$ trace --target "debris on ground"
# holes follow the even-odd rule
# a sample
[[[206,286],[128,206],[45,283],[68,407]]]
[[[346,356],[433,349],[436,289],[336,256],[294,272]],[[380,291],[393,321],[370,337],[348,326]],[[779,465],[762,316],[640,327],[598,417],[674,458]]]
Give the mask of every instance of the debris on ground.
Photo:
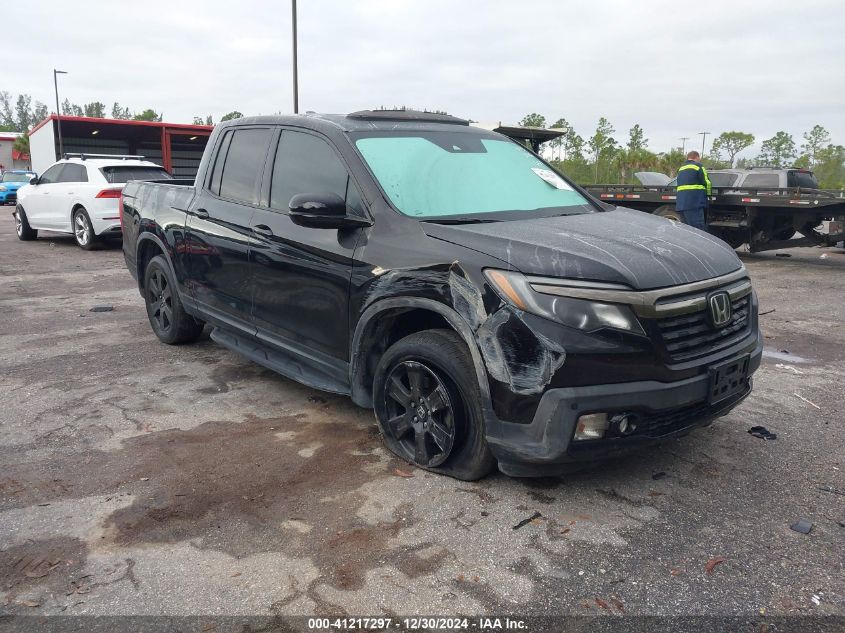
[[[820,604],[820,596],[814,593],[811,599],[813,603],[817,606],[821,605]]]
[[[845,496],[845,492],[828,485],[823,486],[818,486],[818,490],[831,493]]]
[[[667,476],[667,472],[662,471],[655,473],[652,475],[652,479],[655,480],[659,480],[664,478]]]
[[[710,559],[707,563],[705,567],[706,573],[711,576],[716,566],[728,560],[724,557],[718,556]]]
[[[310,395],[312,396],[308,396],[307,400],[309,403],[316,404],[323,404],[328,403],[326,399],[320,396],[314,395]]]
[[[827,253],[823,253],[825,254],[820,255],[820,259],[826,259],[828,258],[828,254]]]
[[[88,311],[93,312],[109,312],[114,310],[113,305],[103,304],[95,305]]]
[[[787,258],[792,257],[792,255],[788,253],[776,253],[776,257],[782,257]]]
[[[24,606],[33,608],[35,607],[39,607],[40,603],[35,601],[29,600],[19,600],[15,603]]]
[[[410,471],[403,470],[399,468],[395,468],[392,473],[396,476],[404,478],[414,478],[414,473]]]
[[[796,374],[802,375],[805,373],[794,367],[796,366],[779,363],[775,365],[775,367],[782,370],[791,371]]]
[[[809,534],[813,527],[813,523],[803,518],[793,524],[789,526],[791,530],[804,534]]]
[[[802,396],[797,393],[794,393],[793,395],[808,404],[809,404],[819,410],[821,410],[820,406],[816,404]]]
[[[777,439],[777,434],[769,432],[766,427],[762,426],[754,426],[748,429],[748,433],[755,437],[766,440],[773,440]]]
[[[520,522],[513,526],[512,530],[517,530],[534,521],[538,519],[542,518],[542,514],[540,512],[536,512],[531,516],[520,521]]]
[[[774,308],[773,308],[760,313],[759,311],[758,316],[761,316],[773,313],[777,310]]]

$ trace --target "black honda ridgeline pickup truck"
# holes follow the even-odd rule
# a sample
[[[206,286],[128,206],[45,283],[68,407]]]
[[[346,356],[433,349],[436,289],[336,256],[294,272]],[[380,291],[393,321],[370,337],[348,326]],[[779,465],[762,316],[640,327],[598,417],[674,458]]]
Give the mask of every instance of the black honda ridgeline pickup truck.
[[[408,111],[363,111],[348,115],[267,116],[236,119],[214,128],[194,181],[128,182],[122,200],[125,259],[145,301],[151,327],[163,343],[194,342],[209,323],[213,340],[279,373],[317,389],[349,395],[358,406],[373,408],[388,449],[417,466],[465,480],[479,479],[496,467],[512,476],[551,475],[707,424],[728,412],[748,395],[763,352],[755,296],[747,272],[734,251],[716,237],[659,217],[598,202],[520,144],[451,116]]]

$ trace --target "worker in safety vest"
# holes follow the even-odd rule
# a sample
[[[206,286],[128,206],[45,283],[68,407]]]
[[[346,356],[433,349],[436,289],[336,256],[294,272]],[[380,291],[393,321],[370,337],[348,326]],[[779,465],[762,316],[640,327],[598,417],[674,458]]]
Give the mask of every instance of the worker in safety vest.
[[[696,151],[690,151],[684,164],[678,169],[676,195],[676,208],[684,222],[689,225],[707,231],[705,215],[712,186],[705,168],[700,161],[700,154]]]

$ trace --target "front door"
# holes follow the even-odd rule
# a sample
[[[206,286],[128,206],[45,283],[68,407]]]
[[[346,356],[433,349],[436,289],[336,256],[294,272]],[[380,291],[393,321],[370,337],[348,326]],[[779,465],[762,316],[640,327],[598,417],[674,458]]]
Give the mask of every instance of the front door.
[[[256,208],[269,145],[273,130],[268,127],[239,127],[226,132],[217,144],[208,182],[197,182],[197,195],[189,210],[186,252],[189,274],[188,287],[198,306],[213,322],[245,332],[255,333],[251,321],[252,297],[251,272],[249,266],[249,251],[252,239],[251,221]]]
[[[305,193],[334,193],[346,200],[350,212],[363,213],[361,198],[344,163],[330,144],[319,135],[284,129],[275,148],[269,190],[265,189],[268,204],[255,211],[252,221],[254,243],[251,254],[254,284],[253,313],[259,339],[283,349],[305,352],[317,365],[336,364],[339,368],[348,361],[349,342],[348,301],[354,250],[363,229],[358,228],[346,229],[309,228],[296,225],[289,218],[289,202],[292,196]]]
[[[38,179],[38,184],[33,186],[21,202],[31,228],[52,229],[57,230],[58,215],[54,210],[56,197],[60,188],[60,175],[66,163],[58,163],[47,169]]]

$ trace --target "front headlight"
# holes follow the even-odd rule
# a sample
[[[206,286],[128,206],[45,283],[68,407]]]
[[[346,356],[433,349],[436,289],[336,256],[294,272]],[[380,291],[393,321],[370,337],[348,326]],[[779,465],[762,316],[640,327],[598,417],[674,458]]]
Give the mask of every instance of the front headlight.
[[[604,303],[540,293],[533,290],[524,275],[514,272],[489,269],[484,272],[488,280],[505,302],[519,309],[557,322],[567,326],[590,332],[602,329],[612,329],[638,335],[645,336],[643,329],[630,307],[618,304]]]
[[[7,191],[7,187],[2,185],[0,185],[0,192],[3,192]]]

